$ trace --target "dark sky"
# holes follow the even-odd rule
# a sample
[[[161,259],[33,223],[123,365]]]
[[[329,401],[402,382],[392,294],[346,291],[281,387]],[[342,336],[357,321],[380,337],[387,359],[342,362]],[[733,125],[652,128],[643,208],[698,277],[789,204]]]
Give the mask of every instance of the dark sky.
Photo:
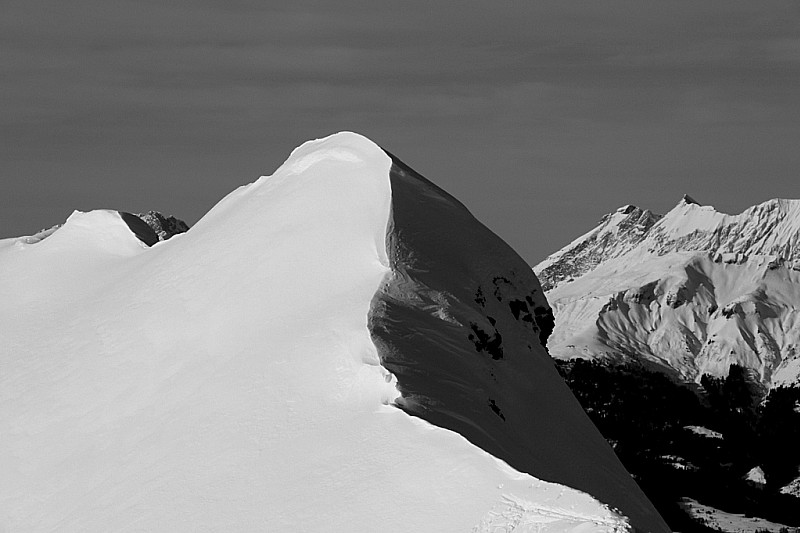
[[[473,213],[533,264],[591,228],[603,214],[630,203],[665,213],[687,193],[730,214],[773,197],[800,198],[800,2],[675,1],[525,2],[333,0],[329,1],[0,0],[0,237],[28,234],[62,221],[75,209],[161,210],[193,222],[233,188],[270,173],[303,141],[346,129],[363,133],[463,201]]]

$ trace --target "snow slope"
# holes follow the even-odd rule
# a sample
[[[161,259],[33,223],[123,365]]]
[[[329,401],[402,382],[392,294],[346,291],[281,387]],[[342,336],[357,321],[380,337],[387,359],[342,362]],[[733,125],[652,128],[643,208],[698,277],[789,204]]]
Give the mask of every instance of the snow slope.
[[[682,498],[680,505],[690,516],[711,528],[724,533],[748,533],[757,532],[778,533],[783,532],[798,533],[798,528],[766,520],[762,518],[727,512],[702,504],[690,498]]]
[[[799,382],[800,371],[800,200],[772,200],[753,207],[738,215],[725,215],[686,197],[664,217],[630,206],[604,218],[599,226],[533,268],[545,285],[556,316],[556,327],[548,346],[556,357],[601,357],[642,360],[671,370],[684,379],[697,379],[705,373],[724,377],[732,363],[749,368],[765,387]]]
[[[495,437],[504,446],[518,433],[543,448],[529,465],[541,467],[546,482],[516,470],[458,433],[411,415],[416,397],[433,397],[444,376],[402,398],[404,373],[395,362],[413,342],[387,335],[381,347],[400,351],[378,353],[367,323],[380,315],[381,294],[403,270],[397,268],[398,257],[414,258],[413,250],[399,256],[389,246],[417,214],[436,226],[438,214],[430,209],[440,191],[406,182],[401,204],[394,193],[397,163],[370,141],[356,134],[344,133],[304,144],[273,174],[229,194],[188,232],[146,247],[116,211],[77,212],[44,240],[20,238],[0,240],[0,494],[0,531],[624,531],[630,521],[586,493],[565,486],[582,476],[579,469],[587,460],[558,452],[589,451],[598,464],[584,475],[599,487],[606,475],[613,488],[599,497],[629,513],[634,526],[643,530],[668,531],[635,485],[620,482],[627,474],[598,442],[599,436],[542,361],[547,355],[539,345],[524,353],[505,353],[512,367],[528,357],[538,361],[518,368],[535,373],[516,378],[553,395],[529,396],[541,403],[526,404],[527,429]],[[447,287],[461,288],[459,264],[425,264],[425,253],[414,266],[440,278]],[[522,400],[496,397],[511,426],[521,424]],[[397,334],[423,337],[445,326],[446,320],[424,329],[416,322],[398,325]],[[559,443],[558,421],[570,425],[569,435],[588,444]],[[479,375],[459,398],[485,397]],[[487,231],[475,222],[460,232]],[[428,361],[416,360],[416,370],[423,374]],[[496,375],[505,379],[513,374],[511,367]],[[537,287],[529,272],[520,279]]]

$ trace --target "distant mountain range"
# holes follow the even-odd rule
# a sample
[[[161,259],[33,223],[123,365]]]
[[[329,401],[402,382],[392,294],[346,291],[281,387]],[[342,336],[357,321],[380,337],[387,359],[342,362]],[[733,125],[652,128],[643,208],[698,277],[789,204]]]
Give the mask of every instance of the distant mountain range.
[[[554,312],[555,326],[547,347],[580,403],[675,531],[706,533],[712,531],[796,531],[800,516],[797,511],[798,458],[794,448],[785,444],[797,441],[800,418],[800,247],[800,200],[771,200],[748,209],[738,215],[725,215],[686,196],[664,216],[629,204],[603,217],[596,227],[534,267]]]
[[[699,381],[702,375],[725,376],[733,364],[746,368],[752,380],[766,389],[799,382],[800,373],[800,200],[773,199],[748,209],[737,215],[727,215],[686,196],[664,216],[629,204],[603,217],[597,226],[534,267],[556,316],[556,327],[547,344],[551,355],[559,359],[601,359],[618,362],[636,361],[668,373],[681,380]]]

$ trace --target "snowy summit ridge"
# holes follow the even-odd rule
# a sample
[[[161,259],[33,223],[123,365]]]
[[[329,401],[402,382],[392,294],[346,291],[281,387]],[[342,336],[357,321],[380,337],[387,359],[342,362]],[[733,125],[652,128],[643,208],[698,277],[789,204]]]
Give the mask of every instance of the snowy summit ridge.
[[[686,196],[663,217],[638,208],[626,208],[603,218],[597,227],[533,267],[546,290],[556,315],[556,329],[548,345],[553,356],[631,359],[649,362],[674,371],[684,379],[699,379],[702,374],[726,375],[731,363],[745,366],[765,387],[797,382],[800,372],[800,338],[799,321],[800,295],[796,287],[800,276],[800,200],[773,199],[752,207],[737,215],[725,215]]]
[[[534,275],[512,250],[473,218],[461,204],[369,140],[349,132],[302,144],[276,172],[227,195],[187,233],[147,248],[115,211],[79,212],[43,241],[0,240],[0,364],[5,371],[0,376],[0,529],[16,530],[427,531],[669,531],[556,374],[542,343],[551,324],[550,310]]]

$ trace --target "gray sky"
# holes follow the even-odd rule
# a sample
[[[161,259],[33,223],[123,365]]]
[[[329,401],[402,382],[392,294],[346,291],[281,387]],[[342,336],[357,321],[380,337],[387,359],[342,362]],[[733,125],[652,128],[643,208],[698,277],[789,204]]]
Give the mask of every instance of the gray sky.
[[[366,135],[463,201],[473,213],[533,264],[594,226],[601,215],[629,202],[665,213],[686,193],[727,213],[775,197],[800,198],[800,2],[670,1],[513,2],[336,0],[328,2],[203,0],[0,0],[0,237],[28,234],[62,221],[75,209],[161,210],[193,223],[233,188],[275,170],[297,144],[344,129]]]

